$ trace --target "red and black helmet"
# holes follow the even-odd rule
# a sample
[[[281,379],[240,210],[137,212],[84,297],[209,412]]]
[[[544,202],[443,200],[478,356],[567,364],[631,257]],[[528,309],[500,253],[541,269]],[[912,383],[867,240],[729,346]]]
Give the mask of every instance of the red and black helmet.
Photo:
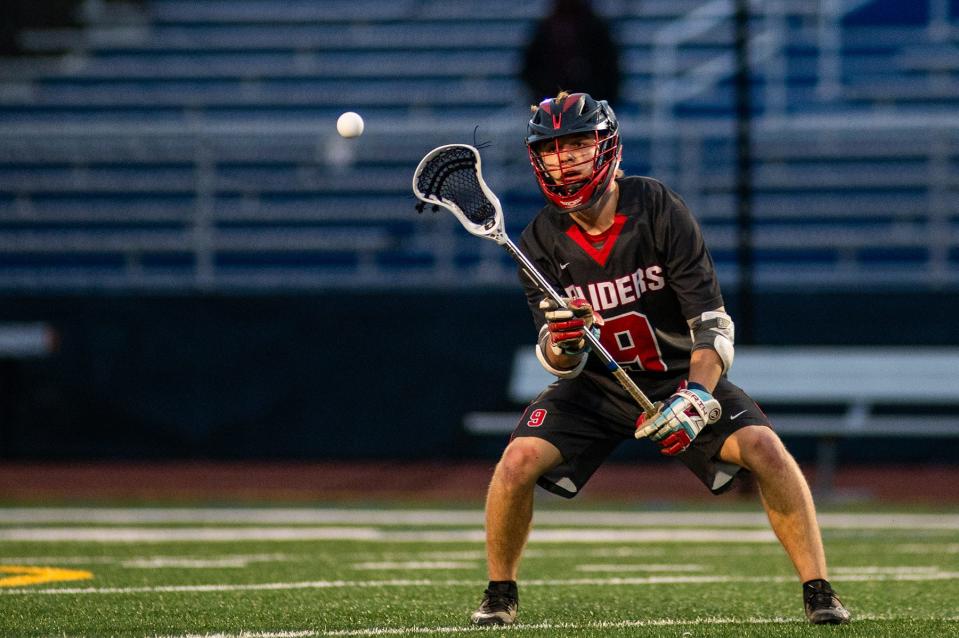
[[[531,163],[539,185],[548,202],[560,212],[567,213],[585,209],[595,204],[607,190],[617,171],[621,156],[621,144],[618,132],[618,122],[612,109],[605,100],[596,100],[586,93],[574,93],[543,100],[529,120],[526,141]],[[588,175],[579,167],[563,161],[560,155],[560,137],[592,133],[596,148]],[[556,154],[561,174],[559,180],[550,175],[543,160],[544,155]]]

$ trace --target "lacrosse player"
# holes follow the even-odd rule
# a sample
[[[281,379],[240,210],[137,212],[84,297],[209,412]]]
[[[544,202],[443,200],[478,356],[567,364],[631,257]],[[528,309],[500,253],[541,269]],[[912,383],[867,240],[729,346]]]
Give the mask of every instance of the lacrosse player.
[[[569,301],[565,310],[521,274],[539,338],[535,352],[543,367],[558,378],[526,408],[492,476],[486,503],[487,560],[490,583],[472,621],[479,625],[508,625],[515,622],[518,608],[517,570],[531,524],[534,485],[570,499],[583,489],[589,478],[620,443],[636,436],[648,437],[693,472],[715,495],[730,489],[737,474],[753,473],[772,527],[799,574],[806,616],[814,624],[849,622],[850,615],[831,588],[814,506],[806,480],[755,401],[726,378],[734,357],[734,324],[725,310],[713,266],[698,225],[682,199],[663,184],[649,177],[624,177],[619,168],[622,153],[617,121],[610,106],[583,93],[562,93],[533,107],[526,142],[534,174],[547,203],[522,234],[519,247]],[[651,400],[661,402],[652,417],[643,412],[590,351],[584,333],[599,330],[599,340]]]

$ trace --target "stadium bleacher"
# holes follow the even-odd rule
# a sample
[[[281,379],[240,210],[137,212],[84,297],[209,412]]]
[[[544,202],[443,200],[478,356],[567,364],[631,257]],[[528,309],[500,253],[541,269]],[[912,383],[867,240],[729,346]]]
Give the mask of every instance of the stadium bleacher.
[[[483,154],[488,180],[506,205],[510,232],[518,232],[540,206],[521,143],[529,99],[515,74],[522,46],[546,1],[380,0],[270,2],[265,0],[153,0],[119,9],[117,3],[87,2],[79,29],[33,30],[20,35],[31,57],[0,63],[0,290],[75,289],[255,289],[378,286],[400,287],[515,286],[513,266],[495,247],[468,237],[448,218],[415,215],[409,185],[413,166],[430,147],[457,140],[494,142]],[[754,4],[752,26],[757,281],[759,285],[938,287],[959,285],[959,2],[932,0],[908,10],[885,0],[816,3],[784,0]],[[595,5],[610,18],[624,53],[623,103],[615,105],[623,123],[626,171],[660,177],[683,195],[701,219],[724,281],[735,281],[735,169],[731,0],[606,0]],[[367,134],[352,142],[336,137],[333,121],[342,110],[358,110],[367,119]]]

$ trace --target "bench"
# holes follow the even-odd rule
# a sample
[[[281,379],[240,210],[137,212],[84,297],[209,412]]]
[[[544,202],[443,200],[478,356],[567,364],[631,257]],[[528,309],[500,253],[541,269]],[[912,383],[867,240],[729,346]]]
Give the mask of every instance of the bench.
[[[44,322],[0,322],[0,451],[9,449],[7,438],[8,426],[20,411],[23,399],[22,394],[26,384],[21,361],[48,357],[58,349],[59,335],[52,326]]]
[[[828,498],[834,496],[833,483],[837,462],[837,442],[844,437],[959,437],[959,348],[920,347],[750,347],[737,347],[735,363],[729,375],[730,380],[742,387],[765,408],[778,433],[791,436],[817,437],[815,492]],[[511,400],[523,406],[555,379],[540,366],[530,346],[516,350],[508,391]],[[520,415],[513,413],[468,413],[464,419],[465,430],[474,435],[500,434],[512,431]],[[901,415],[882,414],[883,406],[935,408],[958,407],[955,414],[922,416],[909,422]],[[841,411],[827,410],[825,406],[838,406]]]
[[[46,357],[56,350],[57,344],[57,334],[51,326],[43,322],[1,322],[0,327],[0,359],[26,359]]]

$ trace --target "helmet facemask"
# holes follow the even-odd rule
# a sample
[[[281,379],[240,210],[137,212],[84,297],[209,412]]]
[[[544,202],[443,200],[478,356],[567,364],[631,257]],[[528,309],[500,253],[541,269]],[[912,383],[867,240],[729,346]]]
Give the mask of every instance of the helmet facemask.
[[[619,141],[617,133],[605,130],[574,134],[546,140],[530,145],[528,149],[530,160],[540,187],[547,199],[561,212],[572,212],[590,207],[597,202],[606,191],[619,163]]]
[[[598,101],[584,93],[568,94],[564,92],[555,98],[543,100],[534,110],[528,125],[526,142],[530,159],[539,187],[552,208],[563,214],[593,207],[606,194],[617,171],[621,156],[621,146],[615,114],[605,101]]]

